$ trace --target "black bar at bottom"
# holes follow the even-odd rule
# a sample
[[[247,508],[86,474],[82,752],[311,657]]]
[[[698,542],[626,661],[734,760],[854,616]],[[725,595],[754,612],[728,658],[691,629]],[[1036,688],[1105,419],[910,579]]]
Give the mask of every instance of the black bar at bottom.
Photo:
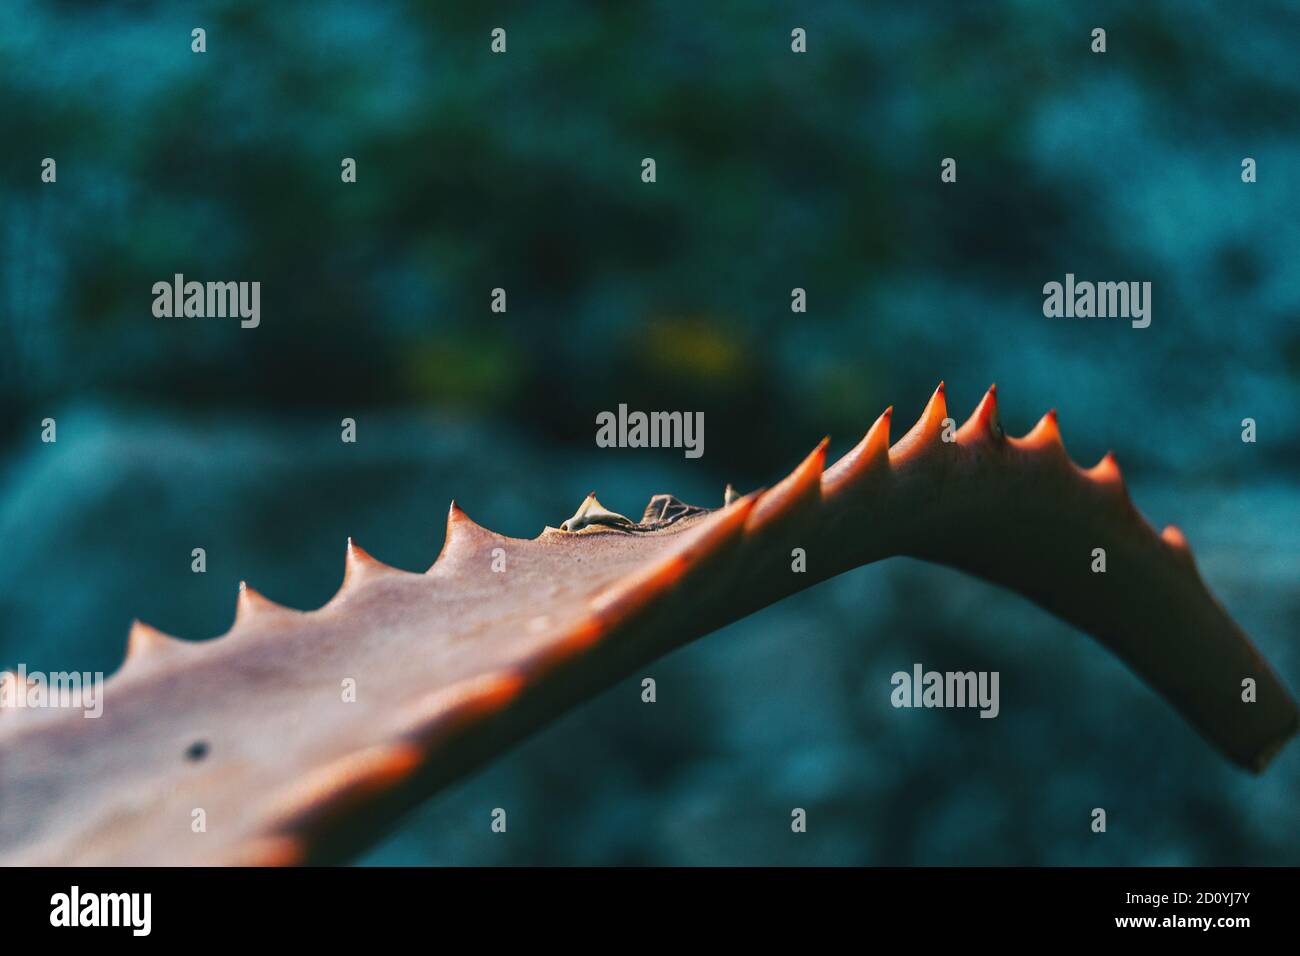
[[[918,934],[928,942],[945,939],[1028,940],[1048,936],[1186,939],[1193,935],[1226,943],[1256,933],[1291,935],[1295,922],[1297,872],[1288,868],[1091,869],[404,869],[342,868],[290,870],[212,869],[12,869],[0,871],[0,911],[8,947],[30,936],[119,938],[129,943],[144,926],[144,897],[118,894],[148,894],[148,937],[165,941],[251,944],[279,940],[337,945],[352,939],[372,942],[407,932],[433,946],[465,946],[473,938],[496,945],[511,939],[547,947],[571,940],[665,939],[723,932],[734,945],[747,937],[771,943],[771,933],[848,932],[865,941],[878,932]],[[118,926],[70,925],[115,920]]]

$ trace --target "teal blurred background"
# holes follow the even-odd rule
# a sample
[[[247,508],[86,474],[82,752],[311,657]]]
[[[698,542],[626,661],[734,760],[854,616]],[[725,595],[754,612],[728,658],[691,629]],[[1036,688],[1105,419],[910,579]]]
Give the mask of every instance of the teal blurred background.
[[[0,664],[112,671],[134,616],[186,638],[209,638],[229,626],[239,579],[291,606],[317,607],[338,587],[347,534],[388,563],[422,570],[437,553],[448,499],[503,534],[529,535],[568,516],[589,489],[628,514],[661,490],[712,506],[728,480],[745,489],[777,479],[828,432],[842,453],[888,404],[910,422],[941,377],[959,419],[994,380],[1013,433],[1056,406],[1071,455],[1089,465],[1113,447],[1143,513],[1185,530],[1209,583],[1293,688],[1299,687],[1300,263],[1300,8],[1294,2],[1093,4],[473,4],[460,11],[416,3],[16,3],[0,10]],[[363,863],[1112,863],[1175,864],[1300,863],[1300,745],[1257,780],[1232,769],[1106,652],[1018,598],[946,571],[898,560],[854,571],[680,651],[568,716],[474,778],[430,800]],[[936,669],[1001,671],[1002,715],[891,709],[889,675],[917,661]],[[705,455],[595,448],[595,414],[618,406],[705,411]],[[1070,272],[1089,280],[1151,280],[1153,324],[1043,318],[1041,286]],[[179,272],[198,280],[260,280],[263,321],[153,318],[151,285]],[[489,833],[488,813],[510,808],[509,837]],[[790,834],[789,807],[808,808],[808,834]],[[640,703],[639,676],[657,678],[659,704]],[[508,54],[489,53],[489,31],[507,29]],[[790,313],[791,288],[807,288],[808,314]],[[958,183],[940,183],[940,159],[957,158]],[[357,419],[358,443],[339,443],[341,418]],[[207,548],[208,573],[190,573],[191,548]],[[58,420],[58,444],[40,443],[42,418]],[[191,28],[206,28],[208,53],[190,53]],[[1108,53],[1089,52],[1094,26],[1108,30]],[[790,52],[792,28],[808,30],[808,54]],[[358,182],[340,183],[341,158],[357,159]],[[1259,443],[1241,443],[1242,418],[1258,420]],[[1109,811],[1108,834],[1088,830],[1096,806]],[[507,289],[508,313],[489,311],[492,288]],[[44,157],[58,160],[58,183],[40,183]],[[1245,156],[1258,161],[1259,182],[1240,182]],[[657,183],[639,180],[645,156],[657,159]]]

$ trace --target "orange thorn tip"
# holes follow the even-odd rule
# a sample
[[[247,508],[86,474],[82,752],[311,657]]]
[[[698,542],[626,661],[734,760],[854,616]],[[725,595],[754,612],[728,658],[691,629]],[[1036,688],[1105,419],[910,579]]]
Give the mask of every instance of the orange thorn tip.
[[[792,472],[774,486],[758,500],[747,522],[747,531],[755,531],[784,515],[811,496],[819,496],[829,438],[827,435]]]
[[[448,515],[448,537],[454,532],[459,533],[472,533],[477,532],[490,533],[471,518],[453,499],[450,504]]]
[[[944,383],[941,381],[927,404],[918,423],[923,427],[923,433],[928,434],[932,431],[937,433],[942,427],[943,420],[947,417],[946,396]]]
[[[944,420],[948,417],[944,387],[944,383],[940,382],[918,419],[913,425],[899,440],[893,450],[896,455],[906,453],[915,446],[926,445],[939,440],[942,433]]]
[[[893,406],[889,406],[876,420],[858,444],[824,473],[823,488],[829,494],[833,494],[846,487],[877,463],[887,462],[890,440],[890,428]]]
[[[472,543],[500,537],[493,532],[479,525],[453,499],[449,507],[443,545],[434,563],[429,569],[430,573],[444,557],[456,550],[472,545]]]
[[[1094,481],[1104,483],[1122,483],[1122,477],[1116,457],[1112,451],[1108,451],[1096,465],[1086,470],[1085,474]]]
[[[344,585],[348,584],[353,579],[377,571],[388,570],[388,566],[377,560],[361,547],[349,535],[347,542],[345,564]]]
[[[132,623],[128,636],[127,649],[127,657],[130,658],[140,654],[148,653],[152,654],[172,650],[181,643],[178,639],[172,637],[136,618]]]
[[[248,620],[255,615],[263,615],[269,612],[280,612],[288,609],[270,600],[241,580],[239,584],[239,590],[236,608],[236,623]]]
[[[464,526],[466,522],[472,523],[468,516],[453,498],[450,504],[447,519],[447,532],[449,539],[454,530]]]
[[[996,384],[992,384],[989,388],[966,423],[958,431],[958,436],[961,441],[964,435],[983,436],[998,440],[1005,437],[999,414],[997,402]]]
[[[982,420],[990,433],[999,438],[1003,437],[1004,433],[1000,418],[997,399],[997,385],[993,382],[987,391],[981,405],[984,410],[984,414]]]
[[[1177,526],[1171,524],[1165,527],[1161,534],[1162,539],[1168,544],[1176,549],[1183,551],[1189,551],[1189,546],[1186,537]]]
[[[947,417],[945,385],[941,380],[923,412],[920,423],[924,423],[928,430],[932,427],[936,430],[941,427],[942,420]]]
[[[1043,444],[1061,444],[1061,439],[1058,416],[1055,409],[1051,409],[1043,416],[1024,440],[1032,443]]]
[[[362,564],[378,565],[378,561],[374,558],[360,546],[358,546],[350,535],[347,539],[347,556],[349,560]]]

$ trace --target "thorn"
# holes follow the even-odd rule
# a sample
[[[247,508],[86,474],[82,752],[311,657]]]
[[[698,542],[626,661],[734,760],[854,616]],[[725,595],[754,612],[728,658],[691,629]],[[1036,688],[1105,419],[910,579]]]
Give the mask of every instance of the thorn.
[[[1003,440],[1005,436],[1000,417],[997,401],[997,385],[992,384],[970,417],[958,431],[958,442],[983,437],[998,441]]]
[[[159,654],[174,652],[182,647],[183,642],[137,619],[132,622],[128,637],[126,657],[130,660],[143,656],[155,656]]]
[[[755,505],[746,524],[746,533],[755,532],[775,522],[805,502],[819,498],[829,437],[825,437],[816,447],[791,473],[766,492]]]
[[[1108,451],[1097,464],[1085,472],[1091,480],[1104,484],[1113,484],[1123,487],[1123,478],[1116,458],[1113,451]]]
[[[1190,556],[1190,550],[1189,545],[1185,536],[1177,526],[1171,524],[1165,527],[1161,533],[1161,538],[1168,544],[1176,550]]]
[[[452,549],[461,547],[464,543],[477,539],[497,538],[494,533],[476,523],[453,499],[449,506],[444,543],[440,558]]]
[[[887,466],[890,442],[890,430],[893,408],[891,405],[877,418],[861,441],[826,472],[823,478],[823,491],[828,496],[837,493],[855,482],[874,467],[883,464]]]
[[[931,432],[938,433],[942,428],[942,422],[947,417],[946,395],[944,382],[940,381],[928,404],[920,420],[925,424],[927,433]]]
[[[1165,527],[1161,533],[1162,540],[1167,543],[1178,557],[1195,568],[1196,562],[1186,537],[1178,527],[1172,524]]]
[[[1040,447],[1054,445],[1063,448],[1063,444],[1060,431],[1057,411],[1053,408],[1046,413],[1029,433],[1019,439],[1011,439],[1017,444]]]
[[[723,503],[725,507],[730,505],[740,497],[731,483],[728,482],[724,490],[724,499]]]
[[[356,583],[377,572],[388,571],[393,569],[376,559],[354,542],[350,535],[347,541],[343,587]]]
[[[909,452],[914,448],[923,448],[937,442],[941,433],[944,419],[948,417],[944,382],[941,381],[926,406],[918,420],[893,448],[892,453],[895,458]]]
[[[272,601],[254,589],[248,586],[245,581],[240,580],[237,600],[235,620],[235,625],[244,624],[252,620],[260,619],[272,614],[295,613],[289,608]]]
[[[348,536],[346,546],[347,552],[346,557],[349,562],[363,566],[375,566],[379,564],[377,560],[357,544],[356,544],[351,536]]]

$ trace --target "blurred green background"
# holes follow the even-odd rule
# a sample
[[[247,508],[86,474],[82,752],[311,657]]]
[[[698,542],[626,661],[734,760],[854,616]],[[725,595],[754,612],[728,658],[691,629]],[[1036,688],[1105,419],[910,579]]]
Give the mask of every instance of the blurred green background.
[[[15,3],[0,12],[0,664],[112,671],[132,616],[196,640],[226,630],[240,578],[288,605],[317,607],[338,587],[346,534],[385,561],[420,570],[436,555],[448,499],[503,534],[529,535],[568,516],[587,491],[629,514],[660,490],[712,506],[728,480],[745,489],[776,479],[827,434],[845,451],[887,404],[910,422],[941,377],[959,419],[996,380],[1008,429],[1021,433],[1054,406],[1073,457],[1087,465],[1114,448],[1141,511],[1187,532],[1207,580],[1293,688],[1300,686],[1297,489],[1300,484],[1300,209],[1299,8],[1294,2],[1210,3],[577,4],[262,3]],[[573,713],[485,771],[429,801],[365,863],[1300,863],[1300,747],[1293,746],[1258,780],[1231,769],[1103,650],[1021,600],[946,571],[901,561],[854,571],[654,664],[660,703],[641,704],[638,675]],[[889,674],[912,665],[1001,671],[1002,716],[891,709]],[[179,271],[192,279],[261,281],[262,326],[243,331],[236,320],[153,318],[151,285]],[[1041,286],[1070,272],[1089,280],[1151,280],[1153,324],[1043,318]],[[618,406],[705,412],[705,452],[595,449],[595,414]],[[489,811],[511,808],[508,839],[488,832]],[[789,807],[809,809],[808,834],[789,833]],[[1088,832],[1095,806],[1108,808],[1109,833]],[[507,29],[508,54],[490,54],[489,31]],[[791,288],[808,290],[808,314],[790,313]],[[342,417],[357,419],[357,444],[338,442]],[[190,573],[191,548],[207,548],[208,573]],[[940,183],[939,161],[957,158],[958,183]],[[1094,26],[1108,30],[1108,53],[1089,52]],[[808,30],[808,54],[790,52],[792,28]],[[1242,418],[1258,420],[1258,444],[1240,442]],[[58,444],[40,443],[44,417],[57,418]],[[508,313],[489,311],[492,288],[507,289]],[[340,182],[341,158],[357,159],[358,182]],[[57,184],[39,182],[45,156],[58,160]],[[191,28],[207,29],[207,53],[190,52]],[[1244,156],[1258,161],[1259,182],[1240,182]],[[645,156],[656,158],[658,182],[640,182]]]

